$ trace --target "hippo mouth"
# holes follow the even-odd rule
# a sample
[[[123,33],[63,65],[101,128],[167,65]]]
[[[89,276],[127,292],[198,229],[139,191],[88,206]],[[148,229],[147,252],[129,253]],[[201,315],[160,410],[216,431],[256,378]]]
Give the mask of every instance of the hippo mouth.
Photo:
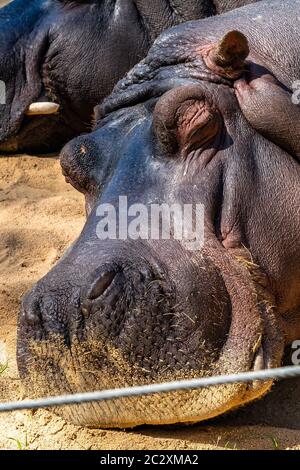
[[[61,132],[58,124],[63,125],[60,109],[60,105],[56,102],[47,100],[44,97],[41,101],[33,102],[25,109],[18,112],[18,117],[9,124],[9,129],[3,130],[0,143],[0,151],[6,153],[11,153],[21,151],[27,151],[30,149],[38,151],[45,151],[49,150],[50,144],[46,142],[48,136],[50,132],[55,141],[58,141],[57,149],[59,149],[65,140],[58,137]],[[51,129],[59,129],[54,133]],[[51,150],[53,149],[53,144],[51,141]],[[45,136],[44,140],[41,136]],[[37,140],[37,145],[34,144]]]
[[[18,363],[21,376],[28,393],[32,396],[54,395],[107,389],[249,371],[279,366],[283,351],[283,343],[273,311],[266,300],[258,297],[250,275],[244,267],[227,257],[231,267],[223,265],[221,295],[228,291],[231,301],[219,305],[219,326],[215,323],[215,335],[205,342],[197,324],[198,311],[194,317],[180,311],[172,284],[162,271],[158,272],[150,265],[124,269],[110,263],[97,271],[97,278],[88,289],[76,288],[66,294],[66,286],[62,286],[62,297],[53,299],[53,289],[38,286],[24,300],[20,320],[18,336]],[[168,424],[197,422],[215,417],[265,394],[272,385],[272,381],[211,387],[207,389],[175,392],[168,394],[121,399],[116,401],[87,404],[56,409],[57,413],[77,424],[94,427],[133,427],[145,424]],[[211,276],[219,277],[219,270],[213,266],[207,257],[206,268]],[[68,305],[68,316],[62,310],[62,305]],[[244,308],[244,317],[240,316]]]
[[[22,151],[26,152],[29,147],[33,147],[30,144],[30,140],[34,141],[34,137],[37,132],[42,132],[43,128],[49,125],[49,117],[44,116],[40,116],[28,117],[24,115],[22,121],[16,134],[12,135],[5,139],[0,143],[0,151],[4,153],[13,153]],[[57,121],[57,115],[54,119]],[[28,142],[28,148],[26,143],[26,142]]]

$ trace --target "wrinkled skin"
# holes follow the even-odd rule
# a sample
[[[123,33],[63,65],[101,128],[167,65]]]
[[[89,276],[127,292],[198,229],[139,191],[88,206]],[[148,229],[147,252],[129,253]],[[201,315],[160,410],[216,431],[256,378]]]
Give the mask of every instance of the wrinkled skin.
[[[300,110],[299,106],[293,103],[292,94],[286,90],[270,75],[264,75],[261,77],[253,80],[249,83],[244,79],[239,80],[235,85],[237,97],[241,108],[245,116],[249,122],[254,128],[268,139],[272,141],[300,160]]]
[[[0,11],[0,80],[5,81],[7,92],[6,106],[0,105],[0,152],[48,152],[56,150],[73,137],[90,130],[93,117],[93,108],[103,100],[111,91],[114,85],[127,71],[144,57],[156,37],[164,30],[179,23],[216,14],[228,8],[225,1],[220,1],[216,8],[211,0],[173,0],[171,4],[166,0],[78,0],[15,0]],[[42,101],[59,104],[59,112],[43,115],[26,115],[30,104]],[[231,2],[231,8],[246,4],[249,0]]]
[[[300,168],[294,157],[255,130],[246,119],[237,99],[234,84],[243,74],[260,68],[273,76],[288,90],[300,70],[298,51],[300,32],[294,25],[295,14],[300,12],[300,1],[276,1],[254,5],[217,17],[176,27],[162,35],[143,62],[134,68],[96,112],[96,121],[93,133],[76,138],[63,149],[61,156],[62,169],[66,179],[86,196],[87,222],[82,233],[57,266],[25,296],[20,316],[18,340],[18,363],[21,376],[29,394],[40,395],[111,388],[185,378],[272,368],[281,365],[284,347],[300,337],[300,196],[299,192]],[[60,413],[77,423],[92,426],[129,426],[199,421],[214,417],[263,395],[273,385],[270,381],[265,383],[239,384],[60,409]],[[203,204],[205,209],[205,229],[204,246],[191,252],[185,243],[171,236],[171,240],[100,240],[97,236],[100,204],[109,203],[118,208],[118,197],[128,195],[128,204],[142,203],[148,207],[154,203]]]

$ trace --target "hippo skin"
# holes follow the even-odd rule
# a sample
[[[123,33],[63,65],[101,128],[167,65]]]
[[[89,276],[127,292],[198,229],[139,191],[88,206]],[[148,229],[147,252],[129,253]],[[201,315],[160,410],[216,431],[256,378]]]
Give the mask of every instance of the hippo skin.
[[[298,91],[292,94],[281,86],[281,84],[275,80],[273,76],[267,75],[263,75],[258,78],[252,78],[248,84],[246,79],[239,80],[235,86],[239,103],[244,114],[251,125],[259,132],[283,148],[297,159],[300,160],[300,130],[299,126],[300,120],[300,107],[293,101],[298,99]]]
[[[283,90],[289,94],[300,73],[299,40],[300,0],[276,0],[259,2],[222,15],[176,26],[161,35],[149,52],[148,56],[117,84],[112,94],[95,111],[94,132],[76,138],[64,147],[61,154],[62,171],[69,182],[86,196],[87,222],[80,236],[57,265],[24,297],[19,320],[17,356],[20,374],[28,394],[35,396],[95,390],[279,367],[283,362],[285,349],[300,338],[300,167],[291,144],[277,142],[275,133],[255,129],[244,105],[248,93],[241,97],[241,88],[247,88],[251,80],[271,76],[280,96]],[[87,404],[59,409],[60,414],[78,424],[90,426],[131,427],[146,424],[194,423],[216,417],[262,397],[272,389],[273,380],[262,383],[235,384],[200,390],[183,391],[160,395],[128,398],[110,402]],[[185,243],[171,236],[170,240],[118,239],[100,240],[97,236],[99,204],[112,204],[118,208],[118,198],[124,195],[128,196],[128,204],[203,204],[205,211],[205,230],[204,245],[196,251],[188,250]]]
[[[0,80],[5,82],[7,90],[7,106],[0,106],[0,152],[12,152],[47,153],[58,150],[70,139],[84,132],[90,131],[93,119],[93,108],[109,94],[118,80],[145,56],[156,37],[164,30],[179,23],[212,15],[249,3],[252,0],[217,1],[205,0],[106,0],[16,0],[0,10]],[[40,102],[45,103],[41,109]]]

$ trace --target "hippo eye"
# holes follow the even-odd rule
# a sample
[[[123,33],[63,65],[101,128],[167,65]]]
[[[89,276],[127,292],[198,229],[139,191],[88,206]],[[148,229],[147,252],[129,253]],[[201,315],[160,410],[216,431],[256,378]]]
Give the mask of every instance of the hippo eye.
[[[177,135],[176,135],[179,146],[186,147],[191,151],[200,147],[204,147],[217,135],[220,125],[220,117],[218,112],[210,106],[206,100],[188,100],[177,111],[178,118],[177,121]]]
[[[188,152],[200,148],[204,148],[214,140],[220,131],[222,124],[221,114],[213,102],[207,91],[198,86],[183,86],[172,90],[166,93],[157,103],[154,111],[153,124],[155,133],[160,142],[168,153]]]

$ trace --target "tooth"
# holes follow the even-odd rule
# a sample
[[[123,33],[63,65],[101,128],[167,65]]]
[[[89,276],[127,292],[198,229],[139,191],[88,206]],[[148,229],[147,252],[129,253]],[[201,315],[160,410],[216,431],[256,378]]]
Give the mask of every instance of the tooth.
[[[59,104],[51,102],[33,102],[28,108],[25,114],[28,115],[47,115],[56,113],[59,110],[60,106]]]
[[[254,371],[264,370],[264,354],[263,349],[261,346],[256,355],[256,356],[254,364]]]

